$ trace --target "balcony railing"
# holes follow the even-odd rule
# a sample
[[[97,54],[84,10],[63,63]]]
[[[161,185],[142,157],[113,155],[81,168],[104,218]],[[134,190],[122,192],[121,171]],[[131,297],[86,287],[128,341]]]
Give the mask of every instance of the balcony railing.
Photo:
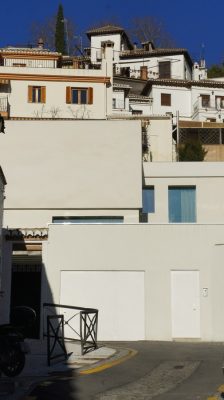
[[[8,98],[7,96],[5,97],[0,97],[0,113],[7,113],[8,111]]]
[[[67,352],[65,344],[65,340],[75,342],[79,342],[81,346],[81,354],[83,355],[92,350],[97,349],[98,310],[93,308],[88,308],[71,306],[51,303],[43,303],[44,315],[44,337],[47,337],[47,347],[48,365],[51,366],[51,361],[59,357],[67,358]]]

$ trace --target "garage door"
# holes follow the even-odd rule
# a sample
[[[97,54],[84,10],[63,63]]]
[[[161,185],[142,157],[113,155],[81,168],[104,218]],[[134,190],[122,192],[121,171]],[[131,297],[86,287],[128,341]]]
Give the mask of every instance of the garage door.
[[[61,293],[60,300],[61,304],[86,307],[97,308],[99,311],[98,336],[98,340],[141,340],[145,339],[144,319],[144,271],[61,271]]]

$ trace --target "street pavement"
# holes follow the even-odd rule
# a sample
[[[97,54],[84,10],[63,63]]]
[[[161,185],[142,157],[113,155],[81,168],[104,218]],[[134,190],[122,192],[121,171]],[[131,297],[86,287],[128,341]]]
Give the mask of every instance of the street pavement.
[[[137,342],[122,342],[100,343],[98,349],[82,356],[77,348],[70,347],[69,351],[72,353],[67,362],[62,361],[50,367],[46,366],[46,352],[39,350],[33,346],[33,353],[28,357],[26,367],[21,375],[15,379],[1,378],[0,387],[0,400],[55,400],[59,399],[70,400],[148,400],[152,399],[159,400],[214,400],[221,399],[224,392],[224,376],[222,370],[224,355],[224,343],[159,342],[139,341]]]

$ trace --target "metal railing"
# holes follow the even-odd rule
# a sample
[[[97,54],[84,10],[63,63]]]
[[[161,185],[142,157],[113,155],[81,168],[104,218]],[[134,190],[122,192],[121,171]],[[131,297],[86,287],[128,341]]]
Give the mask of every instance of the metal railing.
[[[81,354],[83,355],[90,351],[95,349],[98,347],[97,342],[98,316],[98,309],[79,307],[50,303],[43,303],[43,311],[44,321],[43,323],[44,335],[47,339],[48,364],[49,366],[53,359],[63,356],[66,360],[67,354],[65,343],[66,340],[79,342],[81,346]],[[59,353],[57,353],[57,348],[61,349]]]
[[[7,112],[8,110],[8,97],[0,97],[0,113],[3,112]]]

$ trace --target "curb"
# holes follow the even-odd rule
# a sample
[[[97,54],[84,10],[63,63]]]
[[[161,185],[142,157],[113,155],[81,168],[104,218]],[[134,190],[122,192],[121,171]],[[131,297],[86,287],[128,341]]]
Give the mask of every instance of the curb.
[[[135,350],[131,349],[127,349],[128,353],[128,354],[123,356],[116,359],[116,355],[111,357],[111,358],[115,357],[115,360],[110,361],[106,362],[101,362],[103,363],[99,365],[94,367],[85,369],[78,372],[79,375],[84,375],[97,373],[107,369],[111,368],[124,362],[135,356],[138,352]]]

